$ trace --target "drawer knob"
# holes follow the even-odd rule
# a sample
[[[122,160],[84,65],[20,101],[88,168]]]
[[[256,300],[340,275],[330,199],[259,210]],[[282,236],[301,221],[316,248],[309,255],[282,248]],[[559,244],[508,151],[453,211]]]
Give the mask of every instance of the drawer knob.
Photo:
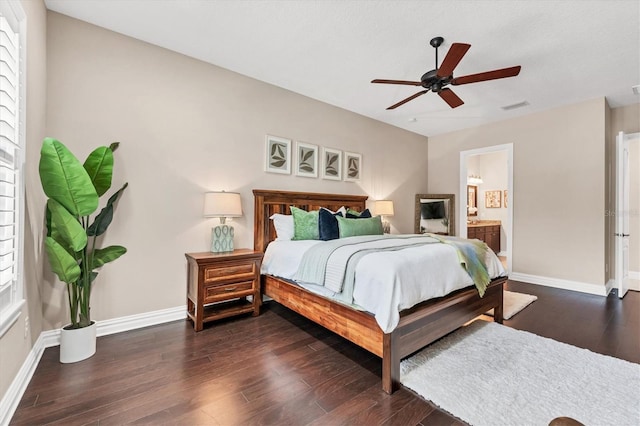
[[[225,291],[230,292],[237,290],[237,287],[232,287],[228,288],[225,288]]]

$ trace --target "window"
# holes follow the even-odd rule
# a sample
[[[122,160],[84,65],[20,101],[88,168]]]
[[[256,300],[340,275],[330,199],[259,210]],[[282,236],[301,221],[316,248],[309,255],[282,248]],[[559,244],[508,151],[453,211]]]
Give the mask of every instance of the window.
[[[0,6],[0,336],[2,336],[18,318],[24,303],[23,294],[23,258],[22,254],[24,190],[22,175],[24,164],[24,129],[23,124],[24,74],[24,50],[23,46],[24,26],[24,13],[20,5],[14,1],[2,2]]]

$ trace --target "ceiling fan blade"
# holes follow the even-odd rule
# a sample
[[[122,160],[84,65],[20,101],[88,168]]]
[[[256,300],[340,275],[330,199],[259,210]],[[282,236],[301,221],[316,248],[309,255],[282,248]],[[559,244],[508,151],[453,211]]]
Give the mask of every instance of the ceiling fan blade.
[[[437,77],[447,77],[452,75],[454,70],[463,57],[472,45],[460,43],[453,43],[450,48],[441,65],[437,71]]]
[[[459,85],[472,83],[517,76],[521,69],[521,65],[512,67],[501,69],[475,74],[464,76],[459,77],[452,79],[450,84],[455,85]]]
[[[390,110],[391,110],[396,108],[428,92],[430,90],[428,89],[417,93],[393,105],[385,109]]]
[[[410,85],[419,86],[423,83],[419,82],[412,81],[396,80],[375,79],[370,82],[373,83],[393,84]]]
[[[451,108],[455,108],[464,104],[464,102],[451,90],[447,88],[441,90],[438,94]]]

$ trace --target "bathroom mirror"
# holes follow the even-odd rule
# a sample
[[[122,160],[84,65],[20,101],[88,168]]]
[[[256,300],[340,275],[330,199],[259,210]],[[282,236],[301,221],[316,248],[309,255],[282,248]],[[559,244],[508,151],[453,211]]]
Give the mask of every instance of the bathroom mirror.
[[[414,232],[418,234],[427,233],[431,233],[445,235],[455,235],[455,194],[416,194],[415,199],[415,221]]]
[[[478,187],[474,185],[467,185],[467,216],[477,216],[478,209],[477,200],[477,191]]]

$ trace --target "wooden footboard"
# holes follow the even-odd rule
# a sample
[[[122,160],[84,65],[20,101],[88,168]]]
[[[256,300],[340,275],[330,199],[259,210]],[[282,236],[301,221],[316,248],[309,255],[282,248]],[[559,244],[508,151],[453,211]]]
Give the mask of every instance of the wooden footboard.
[[[373,315],[354,309],[311,292],[293,283],[271,276],[262,276],[262,292],[281,304],[382,358],[382,387],[385,392],[392,393],[400,386],[400,361],[404,358],[461,326],[472,319],[493,308],[495,321],[502,323],[503,307],[503,286],[508,278],[504,277],[493,280],[488,287],[484,297],[480,298],[475,287],[465,288],[443,297],[424,302],[400,313],[400,321],[393,333],[383,334]],[[290,205],[309,210],[323,206],[335,210],[342,206],[363,210],[367,196],[323,194],[277,191],[254,190],[255,210],[254,248],[263,252],[276,235],[269,217],[275,213],[287,214]]]
[[[383,368],[382,379],[385,392],[391,393],[398,388],[400,379],[400,360],[419,350],[438,339],[457,329],[469,321],[493,308],[494,312],[494,321],[502,324],[503,300],[503,287],[507,280],[505,276],[492,281],[488,287],[484,296],[480,298],[476,288],[472,286],[455,292],[441,298],[430,300],[401,313],[400,323],[392,333],[384,334]]]
[[[503,284],[507,281],[504,277],[493,280],[487,289],[484,297],[480,298],[475,287],[465,288],[444,297],[427,301],[401,313],[400,322],[392,333],[383,333],[372,314],[356,310],[311,292],[293,283],[270,276],[262,276],[263,293],[279,303],[382,358],[382,387],[385,392],[391,393],[398,389],[400,381],[400,361],[420,349],[460,327],[465,323],[493,308],[495,321],[502,323]]]

